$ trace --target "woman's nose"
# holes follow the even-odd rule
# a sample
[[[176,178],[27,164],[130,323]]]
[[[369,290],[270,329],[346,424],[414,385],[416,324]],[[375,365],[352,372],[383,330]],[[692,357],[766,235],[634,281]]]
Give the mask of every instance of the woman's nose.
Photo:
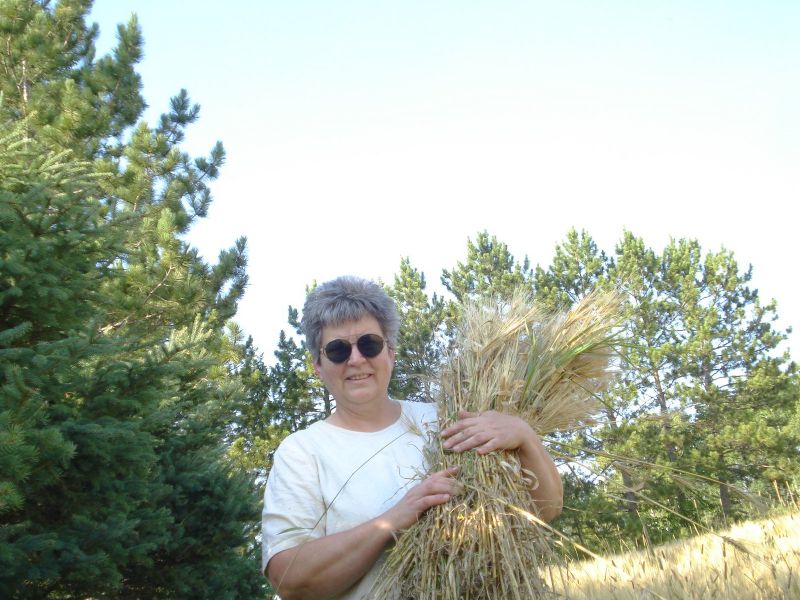
[[[359,352],[357,345],[352,345],[351,353],[348,359],[348,364],[359,364],[365,361],[367,359]]]

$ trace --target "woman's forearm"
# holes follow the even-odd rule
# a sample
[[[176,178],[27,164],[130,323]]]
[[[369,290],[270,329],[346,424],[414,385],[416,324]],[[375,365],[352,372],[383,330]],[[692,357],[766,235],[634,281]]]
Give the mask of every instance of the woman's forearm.
[[[538,484],[535,488],[531,488],[531,495],[539,509],[539,515],[542,520],[549,521],[557,517],[561,512],[563,505],[563,484],[559,473],[554,462],[542,443],[538,435],[534,431],[532,436],[518,448],[518,455],[523,468],[535,474]]]
[[[356,583],[375,563],[386,546],[393,538],[392,526],[381,516],[350,529],[306,542],[278,553],[270,561],[267,568],[270,581],[275,590],[284,600],[305,599],[323,600],[344,591]]]

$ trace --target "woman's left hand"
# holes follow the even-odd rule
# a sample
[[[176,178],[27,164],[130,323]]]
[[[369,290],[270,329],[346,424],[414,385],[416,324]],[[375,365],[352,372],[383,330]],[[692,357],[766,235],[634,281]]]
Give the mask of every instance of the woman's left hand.
[[[521,418],[511,415],[493,411],[479,413],[459,411],[457,422],[441,431],[444,447],[459,453],[473,449],[481,455],[500,450],[516,450],[522,467],[535,475],[535,482],[531,481],[530,494],[537,506],[539,517],[544,521],[550,521],[561,513],[563,502],[563,488],[560,476],[555,464],[544,446],[538,434]]]
[[[537,435],[529,425],[521,418],[496,411],[478,412],[459,411],[458,416],[459,420],[454,424],[441,431],[444,448],[458,452],[462,452],[473,449],[480,454],[485,454],[499,450],[515,450],[532,441],[537,439]]]

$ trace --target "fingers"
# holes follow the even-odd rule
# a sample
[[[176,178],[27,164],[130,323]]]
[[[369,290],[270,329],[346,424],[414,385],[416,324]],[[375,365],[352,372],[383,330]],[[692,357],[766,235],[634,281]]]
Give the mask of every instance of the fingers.
[[[435,477],[440,476],[451,477],[451,478],[458,474],[460,470],[460,466],[453,466],[433,473],[428,477]]]
[[[494,437],[485,443],[475,448],[476,452],[481,455],[487,454],[499,449],[500,449],[498,441]]]
[[[427,495],[448,495],[444,501],[449,500],[449,495],[454,493],[458,485],[457,479],[453,479],[460,469],[456,466],[432,473],[420,486],[421,490]]]
[[[478,424],[478,419],[483,416],[491,416],[495,411],[490,411],[485,413],[462,410],[458,412],[458,421],[441,431],[441,437],[446,438],[463,431]]]
[[[399,503],[385,514],[393,531],[402,530],[414,524],[425,511],[434,506],[446,503],[456,494],[460,491],[460,483],[453,478],[459,471],[459,467],[451,467],[434,473],[423,481],[409,490]]]
[[[452,476],[444,471],[440,471],[430,476],[420,484],[420,487],[424,489],[425,493],[444,493],[448,492],[453,488],[455,481]]]
[[[525,443],[527,439],[535,434],[528,424],[519,417],[495,411],[479,412],[459,411],[457,422],[441,431],[441,436],[444,448],[457,452],[462,452],[474,449],[478,454],[485,454],[498,450],[512,450],[517,449]]]
[[[458,412],[459,421],[441,431],[444,448],[457,452],[461,452],[477,448],[487,443],[496,435],[495,412],[491,411],[484,413],[463,410]]]
[[[473,430],[466,428],[451,434],[443,443],[443,447],[458,452],[463,452],[486,444],[492,437],[490,433],[482,431]]]
[[[443,504],[447,502],[451,499],[452,495],[448,493],[439,494],[431,495],[427,496],[421,500],[421,509],[418,514],[418,517],[427,510],[435,506]]]
[[[447,501],[457,488],[458,484],[454,477],[458,472],[458,467],[452,467],[434,473],[429,476],[423,481],[408,492],[409,499],[413,502],[418,500],[422,502],[424,508]],[[433,501],[433,505],[428,503]]]

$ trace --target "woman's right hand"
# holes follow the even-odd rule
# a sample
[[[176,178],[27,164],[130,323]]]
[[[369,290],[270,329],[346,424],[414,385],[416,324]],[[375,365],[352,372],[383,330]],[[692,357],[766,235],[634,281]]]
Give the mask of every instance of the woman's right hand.
[[[458,467],[450,467],[450,468],[435,472],[429,476],[423,481],[409,490],[397,504],[382,516],[394,533],[408,528],[418,521],[421,515],[431,507],[445,503],[459,490],[460,484],[454,477],[458,472]]]

